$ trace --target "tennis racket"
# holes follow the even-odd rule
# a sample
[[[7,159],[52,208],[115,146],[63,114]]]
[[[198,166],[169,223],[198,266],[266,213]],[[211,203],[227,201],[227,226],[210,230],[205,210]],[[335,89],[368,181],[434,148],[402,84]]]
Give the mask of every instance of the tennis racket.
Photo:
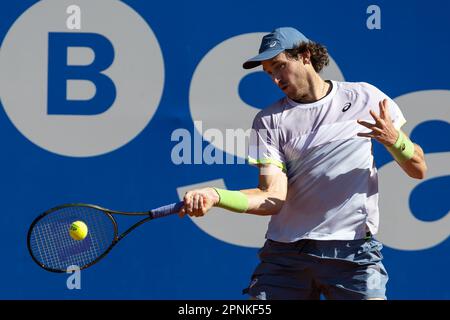
[[[137,227],[148,221],[177,213],[183,207],[183,201],[154,209],[147,212],[125,212],[110,210],[96,205],[86,204],[64,204],[48,210],[36,218],[30,226],[27,237],[27,246],[32,259],[41,267],[48,271],[60,273],[67,272],[67,268],[74,265],[84,269],[96,264],[108,254],[116,244]],[[137,222],[119,235],[117,222],[113,215],[138,216],[144,216],[144,218]],[[87,226],[88,230],[86,237],[81,240],[76,240],[70,236],[70,227],[74,221],[82,221]]]

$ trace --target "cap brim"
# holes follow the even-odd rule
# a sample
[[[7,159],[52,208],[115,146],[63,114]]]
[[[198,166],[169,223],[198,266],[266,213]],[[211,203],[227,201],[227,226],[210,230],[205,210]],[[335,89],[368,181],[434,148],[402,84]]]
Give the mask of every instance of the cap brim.
[[[279,49],[266,51],[248,60],[243,64],[243,68],[246,69],[251,69],[261,65],[261,61],[263,61],[271,59],[278,55],[280,53],[284,51],[283,49]]]

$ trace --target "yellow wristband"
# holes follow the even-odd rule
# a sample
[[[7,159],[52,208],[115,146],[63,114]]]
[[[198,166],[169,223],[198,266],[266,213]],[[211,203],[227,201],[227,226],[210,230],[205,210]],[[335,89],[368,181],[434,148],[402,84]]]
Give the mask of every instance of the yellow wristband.
[[[245,212],[248,208],[248,200],[247,196],[243,193],[239,191],[232,191],[216,188],[214,188],[218,194],[220,198],[218,206],[219,207],[236,212]]]
[[[388,149],[395,159],[400,163],[402,163],[412,158],[414,154],[414,145],[412,141],[407,137],[404,135],[402,131],[399,131],[399,135],[394,145],[390,147],[388,147]]]

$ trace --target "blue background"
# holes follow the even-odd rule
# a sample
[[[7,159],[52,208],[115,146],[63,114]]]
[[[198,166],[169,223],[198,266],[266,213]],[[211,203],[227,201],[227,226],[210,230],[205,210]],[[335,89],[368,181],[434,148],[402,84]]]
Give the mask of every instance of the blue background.
[[[163,96],[157,111],[148,125],[134,140],[119,149],[104,155],[86,158],[64,157],[44,150],[27,140],[11,123],[4,110],[0,108],[1,165],[2,171],[0,189],[2,204],[0,215],[1,234],[0,299],[244,299],[241,293],[257,263],[257,250],[231,245],[217,240],[198,229],[190,219],[180,219],[176,216],[154,221],[137,229],[114,249],[103,262],[82,272],[82,290],[67,290],[65,283],[68,276],[48,273],[34,265],[26,249],[26,232],[31,221],[38,213],[58,204],[70,202],[94,203],[117,210],[138,211],[177,201],[177,187],[223,178],[229,189],[254,188],[257,183],[257,170],[249,166],[173,165],[169,156],[175,143],[170,141],[171,132],[177,128],[194,129],[188,105],[189,89],[192,76],[201,59],[216,45],[236,35],[269,30],[279,26],[295,26],[310,38],[325,44],[348,81],[366,81],[378,87],[392,98],[418,90],[441,89],[449,90],[450,57],[450,2],[442,0],[414,1],[299,1],[295,2],[251,1],[125,1],[143,17],[153,30],[160,44],[165,64],[165,79]],[[384,247],[385,264],[390,276],[387,296],[392,299],[450,299],[450,243],[448,239],[435,247],[418,251],[402,251]],[[449,176],[422,182],[412,193],[410,205],[417,217],[428,222],[441,218],[449,211]],[[243,100],[257,107],[268,105],[280,94],[265,76],[254,74],[243,79],[239,91]],[[443,144],[433,143],[432,135],[439,134],[450,137],[450,129],[447,123],[435,121],[421,124],[412,132],[412,139],[421,145],[426,153],[450,151],[450,138]],[[36,1],[0,1],[0,39],[4,37],[17,18]],[[380,6],[382,14],[382,30],[366,29],[366,9],[371,3]],[[375,157],[379,168],[391,160],[385,149],[375,142]],[[433,216],[420,215],[425,207],[432,208]],[[267,92],[267,96],[257,96],[256,92]],[[427,201],[433,195],[437,201]]]

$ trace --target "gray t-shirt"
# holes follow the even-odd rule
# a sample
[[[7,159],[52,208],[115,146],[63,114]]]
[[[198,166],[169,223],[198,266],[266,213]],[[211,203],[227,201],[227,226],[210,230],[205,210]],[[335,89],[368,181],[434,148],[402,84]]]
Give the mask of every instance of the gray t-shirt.
[[[388,108],[394,125],[398,130],[406,121],[396,103],[375,87],[367,83],[332,82],[332,91],[319,101],[307,104],[300,104],[286,97],[258,113],[254,120],[249,145],[249,164],[272,163],[284,169],[288,178],[288,189],[286,201],[278,214],[272,216],[266,234],[266,238],[282,242],[293,242],[301,239],[348,240],[363,238],[368,230],[375,235],[379,224],[377,171],[373,160],[371,139],[356,136],[361,132],[370,131],[356,122],[359,119],[375,123],[369,112],[370,108],[379,115],[379,101],[388,98]]]

